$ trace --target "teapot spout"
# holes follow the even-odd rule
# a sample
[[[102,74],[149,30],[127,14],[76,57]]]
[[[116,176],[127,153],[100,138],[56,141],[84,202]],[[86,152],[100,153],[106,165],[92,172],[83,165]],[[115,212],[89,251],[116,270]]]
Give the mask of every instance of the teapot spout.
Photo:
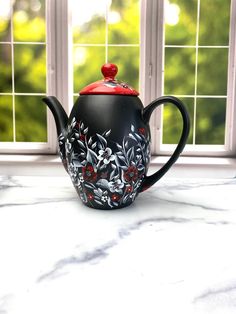
[[[52,96],[49,96],[42,99],[44,103],[48,106],[53,115],[55,120],[58,138],[59,144],[60,155],[64,165],[67,171],[66,161],[65,148],[65,143],[66,129],[68,122],[68,117],[66,113],[61,104],[56,97]]]

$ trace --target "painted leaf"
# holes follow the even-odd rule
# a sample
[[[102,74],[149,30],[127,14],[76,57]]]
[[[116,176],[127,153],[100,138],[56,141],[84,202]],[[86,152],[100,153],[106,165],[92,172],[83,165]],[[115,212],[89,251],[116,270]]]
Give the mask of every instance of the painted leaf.
[[[93,164],[91,165],[96,164],[97,160],[97,156],[95,152],[89,148],[87,150],[87,156],[86,158],[88,163],[89,163]]]
[[[88,127],[82,131],[84,132],[82,133],[87,134],[88,130]]]
[[[128,136],[132,139],[136,141],[136,139],[133,135],[132,133],[128,133],[130,134]]]
[[[131,130],[133,133],[135,129],[133,125],[131,123]]]
[[[142,140],[141,136],[136,133],[135,132],[135,136],[139,141],[143,141]]]
[[[113,179],[115,176],[115,170],[113,170],[110,175],[110,180],[114,180]]]
[[[97,145],[96,141],[95,143],[93,143],[91,147],[92,147],[93,150]]]
[[[96,134],[99,140],[103,147],[104,148],[107,146],[107,142],[105,138],[99,134],[97,132]]]
[[[111,129],[109,130],[106,132],[105,131],[105,135],[107,138],[110,134],[111,132]]]
[[[98,197],[100,197],[101,196],[98,190],[94,190],[94,194]]]
[[[80,164],[79,160],[76,159],[72,159],[71,163],[76,167],[78,168],[81,167],[81,162]]]
[[[115,157],[115,162],[118,168],[121,166],[119,160],[118,156],[116,154]]]
[[[102,202],[98,201],[100,200],[95,199],[95,202],[100,205],[103,205]]]
[[[127,195],[123,198],[123,202],[121,203],[126,203],[127,199],[128,201],[129,195]]]
[[[125,157],[122,155],[118,155],[118,158],[122,160],[122,161],[126,161]]]
[[[79,139],[80,136],[79,133],[74,133],[75,138],[78,139]]]
[[[97,185],[102,188],[109,189],[109,187],[108,182],[109,184],[108,180],[104,179],[101,179],[97,181]]]
[[[100,168],[100,170],[104,170],[107,166],[107,164],[103,164]]]
[[[86,185],[84,186],[90,189],[91,189],[95,188],[88,183],[83,184]]]
[[[84,144],[81,140],[77,140],[78,144],[83,148],[86,149],[85,145]]]
[[[112,206],[110,198],[108,200],[108,205],[112,208],[114,206]]]
[[[132,147],[128,150],[127,154],[129,161],[133,160],[134,156],[134,147]]]

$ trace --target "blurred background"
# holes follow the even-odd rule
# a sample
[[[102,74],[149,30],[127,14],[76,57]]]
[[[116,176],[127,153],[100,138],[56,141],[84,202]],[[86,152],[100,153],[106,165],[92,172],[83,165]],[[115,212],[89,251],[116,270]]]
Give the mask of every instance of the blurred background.
[[[175,95],[181,98],[188,108],[192,122],[189,144],[224,144],[227,90],[228,44],[229,40],[230,0],[200,0],[200,16],[198,9],[198,0],[165,0],[164,84],[163,94]],[[0,0],[0,142],[47,142],[46,108],[41,102],[42,95],[46,94],[46,37],[45,0]],[[118,79],[126,81],[139,91],[140,28],[140,0],[94,0],[78,1],[72,0],[73,26],[73,61],[74,96],[78,95],[79,90],[86,85],[101,78],[100,67],[107,61],[117,64],[119,68]],[[172,106],[166,106],[163,112],[163,143],[170,144],[178,142],[182,122],[178,112]]]

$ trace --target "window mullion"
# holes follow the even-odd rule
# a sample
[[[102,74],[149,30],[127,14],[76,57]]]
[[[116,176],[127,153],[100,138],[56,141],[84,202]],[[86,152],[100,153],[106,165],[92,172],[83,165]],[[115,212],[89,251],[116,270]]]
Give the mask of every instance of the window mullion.
[[[72,36],[70,35],[71,29],[71,14],[69,6],[71,1],[67,0],[48,0],[47,3],[47,68],[48,69],[47,94],[56,96],[63,106],[66,112],[69,113],[72,103],[72,84],[71,80],[72,76],[71,51],[71,44]],[[54,119],[49,109],[47,117],[48,121],[48,141],[53,153],[56,151],[57,143],[57,139]]]
[[[55,51],[54,55],[56,60],[55,70],[56,74],[56,95],[59,100],[68,114],[71,105],[72,93],[73,93],[72,86],[72,46],[71,23],[70,0],[56,0],[55,3],[56,18],[55,23],[55,28],[56,32],[55,37]]]
[[[141,3],[141,50],[140,54],[141,56],[140,61],[141,59],[140,70],[141,68],[140,83],[141,97],[145,105],[147,105],[153,100],[162,95],[163,89],[163,84],[164,48],[163,36],[164,34],[164,0],[143,0]],[[160,106],[151,117],[150,126],[152,134],[152,152],[157,155],[160,151],[162,135],[162,109]]]

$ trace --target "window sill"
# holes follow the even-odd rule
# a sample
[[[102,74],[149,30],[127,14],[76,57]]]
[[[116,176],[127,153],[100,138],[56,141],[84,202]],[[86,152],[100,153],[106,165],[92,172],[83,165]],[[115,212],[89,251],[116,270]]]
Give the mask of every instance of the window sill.
[[[170,170],[165,174],[169,177],[195,177],[218,178],[232,178],[236,176],[236,158],[198,157],[180,157]],[[56,155],[0,155],[0,174],[5,175],[28,176],[32,175],[49,176],[62,176],[67,175],[58,156]],[[161,167],[169,158],[165,156],[153,157],[152,159],[149,169],[149,174],[153,173]]]

